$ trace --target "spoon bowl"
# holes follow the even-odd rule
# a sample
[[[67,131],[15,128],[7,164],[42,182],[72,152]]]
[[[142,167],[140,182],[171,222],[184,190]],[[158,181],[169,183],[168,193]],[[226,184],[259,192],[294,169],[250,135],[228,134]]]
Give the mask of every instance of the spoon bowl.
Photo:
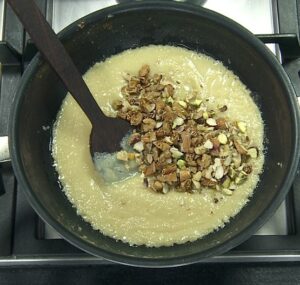
[[[131,127],[128,121],[122,119],[105,117],[98,123],[93,124],[91,133],[90,138],[90,151],[93,158],[95,153],[101,153],[105,152],[112,153],[121,149],[120,143],[125,136],[130,132]],[[104,118],[104,123],[103,121]]]

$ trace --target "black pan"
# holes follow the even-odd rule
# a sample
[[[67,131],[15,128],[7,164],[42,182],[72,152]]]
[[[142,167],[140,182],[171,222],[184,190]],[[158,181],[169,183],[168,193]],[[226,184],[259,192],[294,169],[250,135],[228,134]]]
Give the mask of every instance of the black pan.
[[[65,239],[88,253],[121,263],[139,266],[158,267],[180,265],[196,262],[201,259],[220,254],[241,243],[261,227],[274,212],[283,200],[291,185],[299,158],[299,148],[298,111],[295,94],[288,77],[276,59],[262,43],[249,32],[234,22],[216,13],[188,4],[157,2],[138,2],[115,6],[91,14],[74,23],[58,34],[82,75],[95,63],[127,49],[152,44],[183,46],[192,50],[205,53],[221,61],[230,69],[234,71],[252,92],[253,98],[260,109],[265,123],[265,142],[266,150],[264,170],[256,190],[249,203],[222,229],[194,242],[170,247],[148,248],[142,246],[134,247],[102,235],[79,217],[62,191],[57,179],[49,149],[52,132],[43,130],[43,126],[52,126],[65,95],[66,91],[59,79],[40,55],[36,55],[26,70],[16,96],[10,120],[10,151],[12,155],[13,166],[18,180],[32,206],[43,219],[57,230]]]

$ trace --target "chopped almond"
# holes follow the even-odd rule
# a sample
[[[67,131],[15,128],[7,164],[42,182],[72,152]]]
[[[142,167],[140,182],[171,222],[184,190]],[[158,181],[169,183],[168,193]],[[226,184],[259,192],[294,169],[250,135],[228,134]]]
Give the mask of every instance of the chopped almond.
[[[142,113],[138,112],[134,113],[130,116],[130,121],[131,125],[137,126],[138,125],[142,122],[143,118],[143,117]]]
[[[207,187],[213,187],[217,185],[217,182],[206,178],[201,178],[200,182],[202,186]]]
[[[143,132],[153,131],[155,127],[156,123],[155,120],[154,120],[150,118],[145,118],[144,120],[143,118],[142,124],[142,128]]]
[[[170,84],[169,84],[165,87],[165,91],[168,96],[172,97],[174,94],[174,87]]]
[[[241,144],[236,140],[234,140],[234,144],[236,148],[237,151],[241,154],[247,154],[247,149]]]
[[[227,128],[227,123],[225,118],[219,118],[217,119],[216,120],[217,128],[219,129],[223,129],[222,130]]]
[[[184,191],[190,192],[192,189],[192,180],[190,179],[188,179],[182,182],[181,183],[180,185],[181,189],[186,190]]]
[[[135,133],[131,134],[128,141],[129,145],[132,145],[141,140],[141,135],[138,133]]]
[[[221,112],[227,111],[227,105],[209,110],[205,100],[197,99],[195,94],[188,94],[187,100],[180,100],[175,94],[175,89],[171,80],[165,78],[160,74],[150,75],[150,66],[146,64],[139,69],[138,76],[125,75],[126,85],[121,89],[124,99],[116,101],[113,105],[118,117],[130,122],[137,129],[130,136],[128,142],[133,148],[134,152],[121,151],[117,154],[117,158],[125,163],[134,159],[146,178],[147,186],[156,192],[165,193],[173,189],[182,192],[192,192],[192,189],[200,191],[202,187],[212,188],[220,193],[228,196],[234,194],[234,190],[247,179],[253,171],[251,162],[258,157],[259,149],[251,144],[251,140],[248,135],[246,123],[239,121],[231,121],[227,118],[217,117]]]
[[[179,173],[180,181],[182,182],[192,177],[191,176],[191,175],[189,170],[181,170]]]
[[[166,105],[164,101],[161,99],[159,99],[155,102],[157,114],[158,112],[159,114],[162,113]]]
[[[173,172],[176,172],[177,168],[178,167],[174,164],[170,164],[168,165],[162,170],[162,174],[167,175],[165,174],[169,174]]]
[[[149,74],[150,70],[150,69],[149,65],[145,64],[146,65],[143,65],[139,71],[139,76],[141,77],[145,77]]]
[[[181,150],[186,153],[189,152],[191,144],[191,135],[187,132],[183,132],[182,134],[181,132],[181,137],[182,141]]]
[[[216,138],[212,138],[210,139],[213,145],[214,150],[215,149],[218,149],[220,145],[220,141]]]
[[[146,176],[150,176],[153,175],[156,171],[155,163],[153,161],[148,167],[147,165],[144,171],[144,175]]]
[[[163,183],[161,183],[161,182],[157,180],[157,181],[154,182],[152,186],[153,190],[155,190],[157,192],[161,192],[163,189]]]
[[[211,164],[212,160],[210,155],[204,154],[203,154],[201,159],[198,164],[199,164],[200,168],[203,169],[207,168]]]
[[[172,182],[177,182],[177,177],[176,172],[172,172],[172,173],[164,175],[158,176],[158,180],[160,180],[162,182],[167,182],[171,183]]]
[[[152,131],[150,131],[141,137],[141,141],[143,141],[145,143],[153,142],[156,141],[157,137],[156,139],[156,133]]]
[[[154,145],[159,149],[163,151],[169,150],[170,149],[170,145],[162,141],[157,141],[153,143],[155,144]]]

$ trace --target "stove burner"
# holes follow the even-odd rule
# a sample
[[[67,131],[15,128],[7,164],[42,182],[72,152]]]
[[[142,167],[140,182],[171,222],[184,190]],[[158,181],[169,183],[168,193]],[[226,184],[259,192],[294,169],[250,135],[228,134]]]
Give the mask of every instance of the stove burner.
[[[90,256],[76,248],[64,240],[49,226],[40,219],[29,205],[15,179],[10,164],[0,165],[0,265],[21,264],[30,265],[89,264],[104,264],[109,262],[99,258]],[[297,11],[296,0],[287,1],[279,0],[253,1],[249,0],[241,1],[229,0],[223,1],[209,0],[205,1],[186,0],[225,15],[240,23],[254,33],[259,34],[265,34],[258,37],[265,43],[271,43],[270,48],[284,63],[300,56],[298,38]],[[206,262],[274,261],[281,260],[300,260],[300,206],[300,177],[298,173],[288,197],[269,222],[265,224],[258,233],[242,244],[223,255],[207,260]],[[0,102],[0,136],[7,136],[9,110],[23,70],[36,51],[22,27],[10,9],[0,0],[0,38],[4,41],[0,42],[0,60],[2,64]],[[57,32],[72,22],[85,15],[98,9],[130,0],[107,0],[103,1],[85,0],[77,0],[75,6],[73,1],[48,0],[39,0],[39,5],[54,29]],[[278,48],[273,43],[279,43],[281,55]]]

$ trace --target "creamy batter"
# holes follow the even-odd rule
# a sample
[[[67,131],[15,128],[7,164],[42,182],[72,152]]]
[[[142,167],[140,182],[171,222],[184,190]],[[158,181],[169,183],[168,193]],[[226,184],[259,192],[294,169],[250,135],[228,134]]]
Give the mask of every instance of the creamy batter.
[[[156,193],[146,188],[143,184],[143,178],[138,174],[123,181],[107,185],[95,169],[89,150],[89,138],[91,130],[91,124],[73,98],[68,94],[63,103],[54,128],[53,147],[53,155],[61,184],[65,193],[70,201],[76,208],[79,215],[96,229],[106,235],[133,245],[143,245],[155,247],[164,246],[169,246],[195,240],[221,227],[240,211],[254,191],[263,167],[263,124],[259,110],[251,98],[249,91],[233,73],[224,67],[222,63],[207,56],[193,52],[183,48],[167,46],[149,46],[123,52],[95,65],[84,75],[84,79],[101,108],[107,115],[116,116],[110,104],[115,100],[122,97],[120,90],[124,83],[124,77],[126,73],[135,74],[144,63],[150,65],[152,73],[159,73],[171,78],[176,90],[176,96],[184,98],[193,92],[201,99],[209,98],[208,106],[228,105],[227,115],[230,119],[247,122],[248,134],[258,148],[260,155],[258,159],[253,161],[253,172],[249,175],[249,179],[236,190],[232,196],[227,196],[212,190],[203,189],[200,193],[191,194],[172,191],[164,195]],[[218,203],[213,203],[216,197],[220,199]]]

